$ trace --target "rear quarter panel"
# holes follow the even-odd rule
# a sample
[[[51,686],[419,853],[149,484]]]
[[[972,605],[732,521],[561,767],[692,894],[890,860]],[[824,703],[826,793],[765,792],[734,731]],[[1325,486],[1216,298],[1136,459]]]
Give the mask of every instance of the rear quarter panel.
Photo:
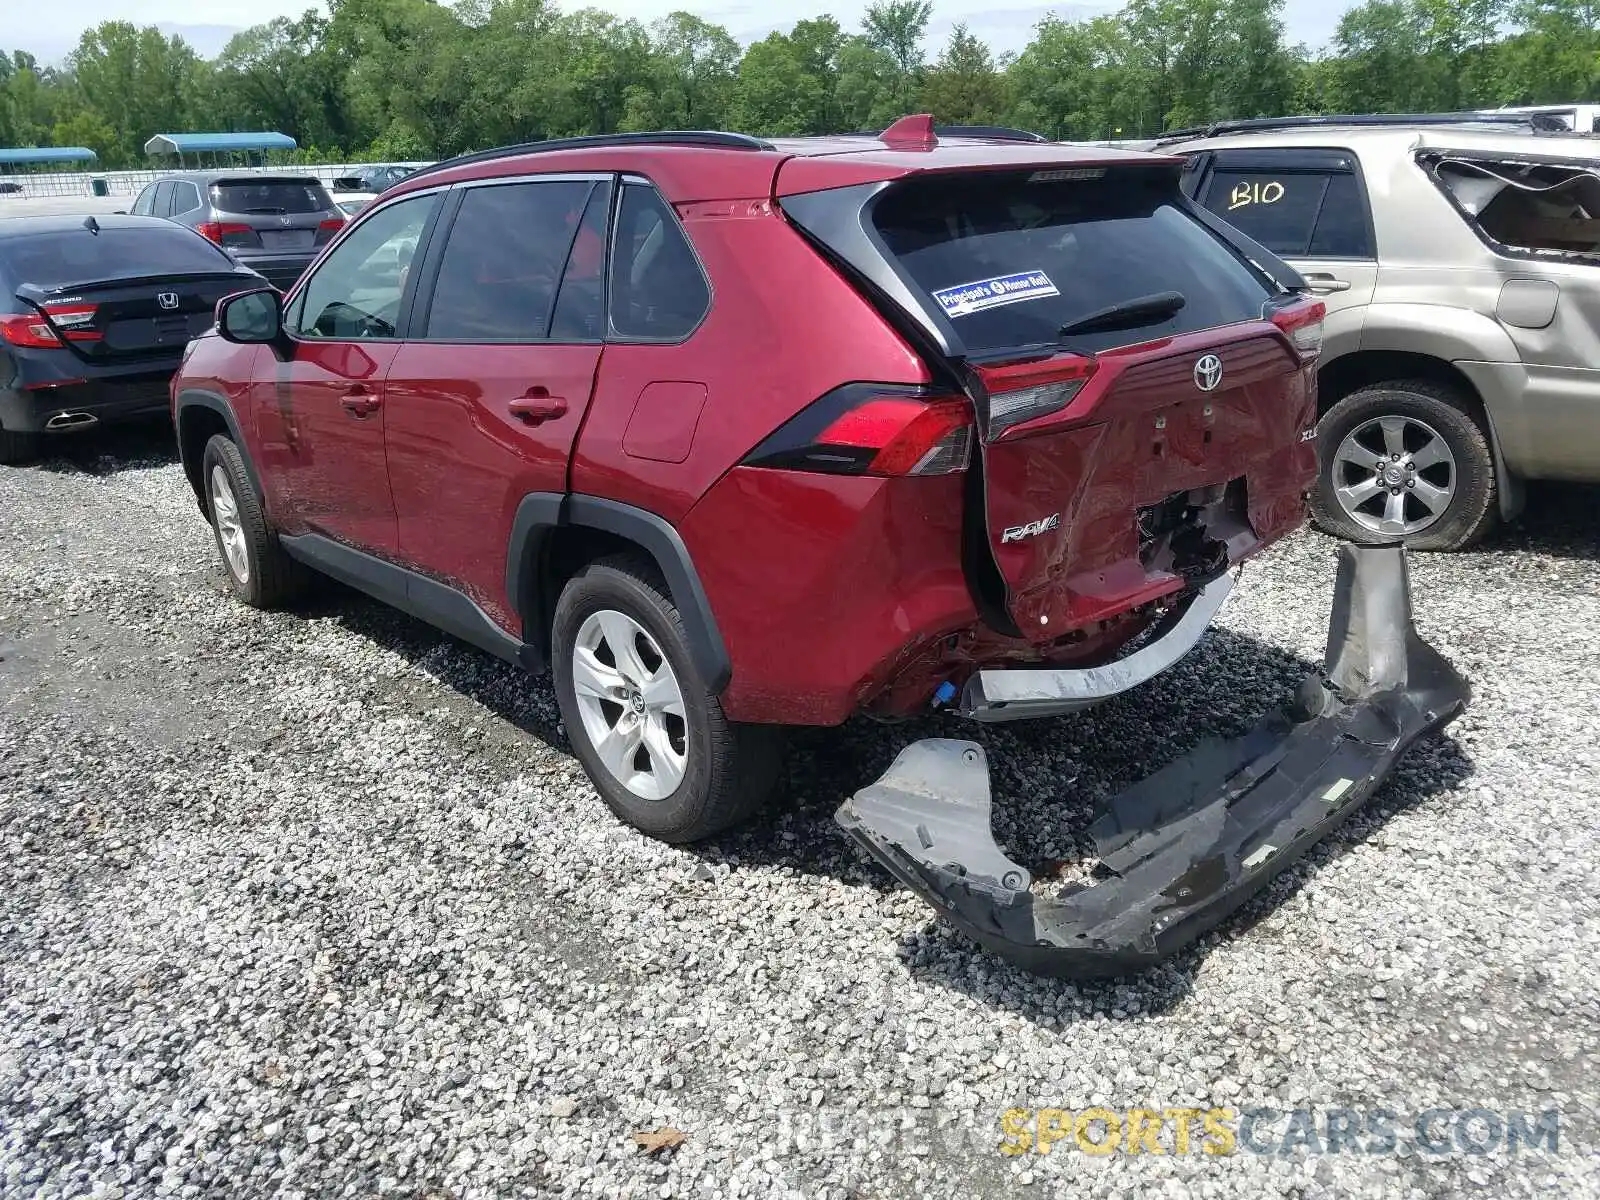
[[[767,199],[694,203],[677,209],[711,285],[712,303],[701,325],[682,343],[671,345],[608,343],[602,355],[594,397],[573,458],[572,490],[626,502],[678,522],[713,483],[779,425],[832,388],[851,381],[920,383],[930,378],[922,362],[861,295],[803,240]],[[636,406],[653,383],[702,384],[706,392],[681,462],[630,455],[626,434]],[[652,395],[686,394],[685,389],[654,389]]]

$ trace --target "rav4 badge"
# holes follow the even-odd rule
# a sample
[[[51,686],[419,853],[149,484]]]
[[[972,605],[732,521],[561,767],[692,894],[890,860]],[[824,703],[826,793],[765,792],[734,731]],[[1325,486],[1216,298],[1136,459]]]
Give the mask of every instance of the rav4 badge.
[[[1053,513],[1046,517],[1022,525],[1005,528],[1002,535],[1002,543],[1008,543],[1039,535],[1060,527],[1060,513]]]

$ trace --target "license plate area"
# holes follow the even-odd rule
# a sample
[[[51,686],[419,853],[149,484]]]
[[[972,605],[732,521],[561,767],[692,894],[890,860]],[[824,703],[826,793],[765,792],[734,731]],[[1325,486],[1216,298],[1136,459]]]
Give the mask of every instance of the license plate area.
[[[260,233],[263,248],[281,250],[310,248],[315,234],[308,230],[265,230]]]

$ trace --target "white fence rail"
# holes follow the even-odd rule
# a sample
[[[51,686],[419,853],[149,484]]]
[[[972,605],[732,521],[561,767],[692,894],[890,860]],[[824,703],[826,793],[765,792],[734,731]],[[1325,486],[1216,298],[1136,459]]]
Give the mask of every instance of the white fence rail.
[[[54,198],[90,197],[94,195],[92,180],[104,180],[111,196],[134,196],[148,184],[178,172],[178,167],[158,170],[137,170],[102,172],[73,172],[0,174],[0,214],[7,200]],[[313,175],[329,186],[336,179],[368,163],[254,167],[192,168],[206,170],[225,170],[242,174],[256,173]]]

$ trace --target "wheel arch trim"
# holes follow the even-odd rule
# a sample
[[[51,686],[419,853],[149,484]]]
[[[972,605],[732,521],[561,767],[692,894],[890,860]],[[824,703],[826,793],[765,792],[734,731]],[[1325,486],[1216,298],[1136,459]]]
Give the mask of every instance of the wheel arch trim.
[[[185,411],[204,409],[221,416],[239,452],[251,485],[262,504],[266,505],[266,496],[238,421],[231,404],[225,397],[212,391],[190,388],[179,393],[174,404],[174,431],[178,445],[180,461],[203,512],[206,505],[201,477],[202,463],[198,461],[191,464],[183,452],[185,444],[183,434]]]
[[[1406,343],[1403,336],[1380,337],[1370,342],[1364,330],[1359,347],[1318,364],[1319,381],[1333,368],[1341,365],[1347,369],[1355,362],[1368,355],[1400,354],[1432,362],[1454,381],[1465,387],[1478,404],[1490,450],[1496,488],[1496,503],[1502,520],[1511,520],[1521,512],[1525,502],[1525,492],[1520,479],[1509,470],[1494,412],[1494,406],[1486,396],[1479,380],[1462,367],[1469,364],[1434,351],[1449,351],[1450,343],[1443,342],[1422,347]],[[1381,379],[1360,385],[1351,392],[1383,382],[1398,384],[1415,377],[1402,374],[1386,381]]]
[[[555,530],[564,527],[586,528],[618,537],[637,545],[651,557],[664,578],[682,620],[695,666],[714,695],[724,692],[732,676],[731,661],[704,588],[688,550],[676,529],[662,517],[645,509],[604,498],[580,494],[530,493],[519,502],[513,523],[508,553],[506,584],[513,611],[522,622],[524,641],[539,647],[548,661],[552,607],[546,603],[544,588],[548,566],[546,551]]]

